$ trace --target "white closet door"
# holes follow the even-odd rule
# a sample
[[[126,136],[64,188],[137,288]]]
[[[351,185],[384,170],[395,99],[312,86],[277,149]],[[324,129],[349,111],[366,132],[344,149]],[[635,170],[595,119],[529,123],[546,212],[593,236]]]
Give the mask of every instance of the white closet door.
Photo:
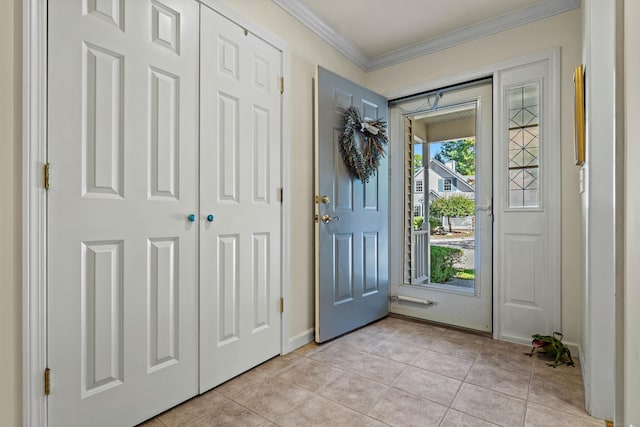
[[[48,401],[49,426],[130,426],[142,421],[198,393],[198,306],[197,301],[198,223],[187,220],[190,213],[197,214],[198,202],[198,7],[195,1],[173,0],[56,0],[49,8],[49,160],[52,166],[48,219],[48,360],[51,371],[51,394]]]
[[[281,291],[281,244],[282,210],[280,197],[281,179],[281,107],[280,78],[282,74],[281,52],[210,9],[201,6],[201,155],[200,160],[201,182],[201,212],[205,221],[201,232],[200,303],[200,333],[201,391],[211,388],[278,354],[280,349],[281,317],[279,306]]]

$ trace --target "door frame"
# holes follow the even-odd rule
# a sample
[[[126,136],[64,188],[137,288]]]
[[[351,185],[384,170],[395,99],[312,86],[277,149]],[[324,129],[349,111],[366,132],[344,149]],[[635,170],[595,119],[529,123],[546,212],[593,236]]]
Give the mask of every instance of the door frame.
[[[22,80],[22,116],[23,138],[22,163],[22,262],[23,312],[22,319],[23,355],[22,384],[23,426],[48,426],[47,398],[44,393],[44,372],[47,366],[47,201],[47,193],[43,186],[44,173],[43,166],[47,161],[47,81],[48,56],[47,33],[48,0],[24,0],[22,12],[23,37]],[[283,195],[282,206],[282,245],[281,264],[282,274],[281,295],[284,299],[290,295],[291,206],[290,165],[290,102],[286,89],[282,97],[282,150],[281,154]],[[214,10],[233,21],[281,51],[284,82],[290,82],[290,51],[288,42],[254,24],[238,13],[221,4],[218,0],[193,0]],[[289,353],[292,347],[289,337],[289,304],[285,304],[281,320],[281,354]]]
[[[493,129],[498,129],[502,110],[499,106],[500,88],[497,83],[500,72],[545,60],[549,62],[549,75],[552,86],[549,112],[559,118],[560,108],[561,48],[555,47],[438,79],[387,94],[390,102],[434,92],[441,88],[464,84],[478,79],[492,77],[494,81],[493,88]],[[403,231],[398,227],[403,224],[404,214],[404,191],[390,191],[390,251],[391,255],[390,270],[390,294],[396,294],[399,287],[403,296],[423,299],[422,290],[415,286],[403,286]],[[549,265],[549,275],[558,286],[553,290],[551,298],[554,302],[549,313],[550,323],[557,330],[561,330],[561,249],[560,232],[561,228],[560,201],[560,188],[552,198],[558,200],[557,213],[553,218],[550,232],[557,237],[549,247],[550,251],[556,254],[553,265]],[[499,299],[504,286],[499,279],[496,251],[498,250],[497,234],[494,227],[493,244],[493,322],[493,338],[498,339],[502,334],[500,326],[501,315]],[[404,150],[395,148],[392,144],[389,155],[391,172],[390,176],[392,188],[397,188],[398,183],[403,182],[403,170]],[[390,121],[389,132],[396,141],[403,141],[404,129],[391,121],[392,113],[390,109]],[[555,140],[560,141],[560,119],[550,124],[549,135],[553,135]],[[497,136],[494,130],[494,141]]]

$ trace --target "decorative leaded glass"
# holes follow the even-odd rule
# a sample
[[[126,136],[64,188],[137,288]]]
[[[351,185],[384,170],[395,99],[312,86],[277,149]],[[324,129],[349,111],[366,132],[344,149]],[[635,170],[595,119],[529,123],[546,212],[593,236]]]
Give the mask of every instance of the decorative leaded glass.
[[[509,129],[508,160],[509,179],[508,188],[509,195],[508,199],[510,208],[527,208],[539,206],[539,100],[539,82],[525,86],[508,89],[507,93],[509,109],[508,125]]]

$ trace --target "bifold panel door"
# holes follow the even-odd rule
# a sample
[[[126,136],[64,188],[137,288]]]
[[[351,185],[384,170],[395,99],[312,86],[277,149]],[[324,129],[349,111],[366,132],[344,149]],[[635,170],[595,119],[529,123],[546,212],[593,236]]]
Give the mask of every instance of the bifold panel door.
[[[82,1],[61,0],[49,7],[49,158],[52,170],[51,188],[48,193],[48,364],[51,371],[51,394],[48,399],[49,425],[65,427],[87,425],[123,426],[135,424],[198,393],[198,269],[198,224],[188,218],[198,210],[198,6],[194,1],[168,0],[132,1]]]
[[[51,393],[48,398],[49,426],[129,426],[137,424],[280,353],[281,237],[282,224],[281,99],[282,53],[198,2],[189,0],[83,1],[59,0],[49,10],[49,127],[48,154],[52,172],[48,211],[48,364],[51,371]]]

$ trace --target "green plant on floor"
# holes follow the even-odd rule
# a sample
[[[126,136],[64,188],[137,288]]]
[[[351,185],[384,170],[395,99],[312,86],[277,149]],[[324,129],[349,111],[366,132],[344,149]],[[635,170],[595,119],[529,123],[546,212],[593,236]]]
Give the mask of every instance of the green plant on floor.
[[[440,218],[430,217],[429,218],[429,224],[430,230],[433,230],[434,228],[442,225]]]
[[[463,255],[463,250],[456,248],[452,248],[432,245],[430,254],[431,264],[430,278],[432,283],[444,283],[454,277],[457,271],[457,269],[453,266],[462,261]]]

